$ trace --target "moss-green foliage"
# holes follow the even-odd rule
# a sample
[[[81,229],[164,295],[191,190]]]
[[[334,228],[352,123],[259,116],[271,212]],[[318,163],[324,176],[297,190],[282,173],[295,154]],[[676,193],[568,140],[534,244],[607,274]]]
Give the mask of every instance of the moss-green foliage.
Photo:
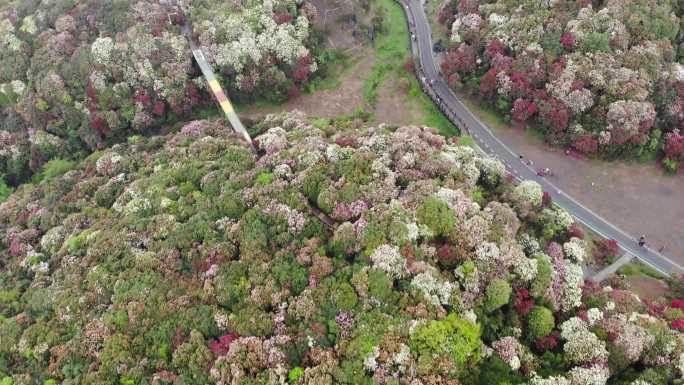
[[[290,383],[295,383],[298,379],[304,375],[304,369],[301,367],[296,367],[292,369],[291,369],[289,373],[288,374],[288,379]]]
[[[510,366],[505,362],[496,354],[492,354],[489,358],[484,359],[474,368],[465,375],[460,378],[460,382],[464,385],[524,385],[526,379],[517,372],[512,370]]]
[[[0,176],[0,203],[4,202],[10,195],[12,193],[13,189],[8,186],[2,176]]]
[[[411,336],[410,343],[411,350],[420,356],[420,359],[430,360],[435,355],[446,355],[452,358],[459,368],[464,368],[477,363],[480,358],[482,343],[480,339],[480,327],[468,320],[460,319],[456,314],[452,313],[440,321],[432,320],[423,325],[417,327]]]
[[[433,232],[435,236],[446,236],[454,229],[454,215],[452,211],[445,202],[435,197],[428,197],[418,208],[416,212],[418,223],[426,226]]]
[[[528,331],[531,337],[535,339],[547,336],[553,329],[555,325],[555,320],[552,311],[545,307],[541,306],[535,306],[528,315]]]
[[[207,346],[201,333],[194,330],[190,334],[190,338],[177,349],[173,354],[172,364],[179,372],[187,383],[200,384],[208,383],[208,374],[206,368],[210,366],[213,360],[213,355]]]
[[[487,311],[491,312],[505,305],[509,302],[512,291],[510,284],[506,281],[502,279],[495,279],[486,287],[485,307]]]
[[[530,292],[533,297],[542,297],[551,281],[552,277],[552,268],[551,264],[547,258],[540,254],[535,258],[538,262],[538,273],[535,279],[532,283]]]
[[[37,182],[45,181],[47,182],[51,180],[55,177],[65,173],[70,170],[74,168],[76,162],[68,160],[56,158],[51,160],[44,165],[40,173],[36,175],[35,180]]]

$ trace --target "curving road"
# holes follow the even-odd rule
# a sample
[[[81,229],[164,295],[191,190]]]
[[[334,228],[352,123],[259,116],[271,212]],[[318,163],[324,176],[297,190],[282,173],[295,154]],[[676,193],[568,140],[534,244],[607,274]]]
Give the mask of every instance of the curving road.
[[[403,7],[408,20],[410,30],[415,37],[411,42],[412,50],[418,65],[418,76],[425,91],[442,110],[449,119],[463,131],[471,135],[482,150],[503,162],[509,172],[519,180],[533,180],[539,183],[545,191],[549,192],[555,204],[569,211],[577,220],[605,238],[616,240],[624,251],[636,257],[642,262],[667,275],[674,274],[684,274],[684,267],[660,253],[648,247],[639,247],[636,242],[637,236],[628,234],[573,199],[547,179],[537,175],[536,171],[521,161],[518,155],[497,138],[486,125],[481,122],[457,97],[442,77],[438,69],[433,56],[430,26],[421,0],[397,0]]]

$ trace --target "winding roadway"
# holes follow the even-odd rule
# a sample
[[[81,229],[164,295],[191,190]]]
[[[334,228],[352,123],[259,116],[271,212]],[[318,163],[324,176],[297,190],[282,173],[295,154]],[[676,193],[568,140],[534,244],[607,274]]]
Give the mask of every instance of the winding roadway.
[[[580,222],[605,238],[614,239],[625,252],[634,256],[642,262],[664,274],[684,274],[684,267],[650,247],[639,247],[636,240],[638,236],[628,234],[620,229],[572,198],[546,178],[538,176],[535,170],[524,163],[516,153],[494,135],[487,125],[481,122],[457,97],[440,74],[433,55],[430,26],[421,0],[396,0],[401,4],[407,17],[410,31],[416,36],[411,42],[412,51],[418,63],[418,76],[425,91],[442,110],[449,119],[463,131],[471,135],[481,149],[504,163],[508,171],[518,180],[533,180],[539,183],[551,196],[554,203],[567,210]]]

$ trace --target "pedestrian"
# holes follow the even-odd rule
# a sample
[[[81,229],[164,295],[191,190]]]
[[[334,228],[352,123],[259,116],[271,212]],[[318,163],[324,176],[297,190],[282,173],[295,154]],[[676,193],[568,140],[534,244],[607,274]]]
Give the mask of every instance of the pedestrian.
[[[645,243],[645,235],[641,235],[638,241],[639,248],[640,247],[644,247]]]
[[[519,158],[521,161],[524,159],[524,156],[521,154],[520,153]]]
[[[665,245],[663,245],[659,247],[658,252],[662,253],[665,249]]]

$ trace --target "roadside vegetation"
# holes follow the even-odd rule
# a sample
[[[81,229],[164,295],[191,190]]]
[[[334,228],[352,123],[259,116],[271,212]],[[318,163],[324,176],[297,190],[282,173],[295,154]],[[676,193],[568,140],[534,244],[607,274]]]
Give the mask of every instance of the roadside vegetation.
[[[443,34],[449,50],[441,69],[453,87],[476,95],[507,121],[516,126],[531,126],[550,144],[567,148],[587,156],[609,159],[659,160],[668,171],[676,172],[684,154],[684,140],[679,131],[682,125],[681,103],[678,91],[683,80],[680,18],[682,10],[678,3],[669,1],[627,0],[592,3],[586,2],[561,2],[540,6],[538,2],[529,1],[514,5],[501,1],[482,4],[476,1],[443,0],[438,7],[431,5],[431,13],[443,27],[436,27],[438,37]]]

